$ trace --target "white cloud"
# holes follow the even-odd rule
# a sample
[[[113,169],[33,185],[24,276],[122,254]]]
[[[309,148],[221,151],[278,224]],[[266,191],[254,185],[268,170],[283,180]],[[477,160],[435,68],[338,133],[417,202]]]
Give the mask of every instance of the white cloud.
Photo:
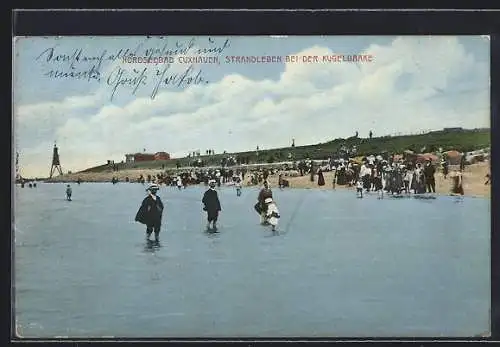
[[[408,37],[395,39],[389,46],[369,46],[365,52],[374,55],[373,63],[318,63],[314,64],[292,63],[286,65],[279,80],[256,80],[236,74],[227,75],[219,81],[203,86],[193,86],[182,91],[162,90],[154,100],[143,96],[123,105],[109,103],[101,90],[93,95],[68,98],[61,102],[22,106],[17,109],[17,117],[30,125],[42,120],[53,128],[59,138],[66,139],[60,145],[66,155],[61,159],[66,168],[75,170],[102,163],[107,159],[123,160],[123,153],[145,149],[152,151],[166,151],[179,155],[198,149],[213,148],[217,151],[249,150],[258,145],[262,148],[289,145],[294,137],[297,145],[327,141],[334,138],[351,136],[357,129],[362,137],[372,129],[376,135],[394,132],[408,132],[450,126],[476,127],[489,125],[489,94],[484,92],[489,86],[489,82],[480,80],[470,91],[458,96],[451,90],[458,83],[468,83],[473,75],[489,73],[488,66],[477,63],[455,37]],[[46,154],[50,155],[50,146],[45,141],[44,146],[23,149],[28,153],[39,153],[27,160],[26,169],[35,172],[41,167],[47,166]],[[328,48],[315,46],[296,54],[315,55],[329,55],[334,53]],[[100,110],[85,115],[86,108],[97,106]],[[408,79],[404,89],[397,84],[400,78]]]

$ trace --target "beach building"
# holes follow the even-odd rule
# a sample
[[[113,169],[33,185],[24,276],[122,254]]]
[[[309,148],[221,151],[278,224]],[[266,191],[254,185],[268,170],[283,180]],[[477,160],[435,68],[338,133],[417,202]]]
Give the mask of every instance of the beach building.
[[[169,153],[163,152],[156,152],[154,156],[155,160],[169,160],[170,158],[170,157]]]
[[[165,152],[157,152],[153,154],[151,153],[143,153],[125,154],[125,159],[126,163],[139,162],[148,161],[163,160],[167,160],[171,159],[169,153]]]

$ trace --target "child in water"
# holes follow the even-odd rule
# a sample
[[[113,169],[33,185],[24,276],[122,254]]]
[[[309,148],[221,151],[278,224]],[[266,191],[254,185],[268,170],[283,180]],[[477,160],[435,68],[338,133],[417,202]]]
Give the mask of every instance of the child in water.
[[[71,201],[72,191],[72,189],[68,183],[66,190],[66,197],[68,201]]]
[[[266,218],[267,222],[271,225],[272,231],[275,232],[276,230],[280,216],[279,211],[276,204],[275,203],[272,198],[265,198],[265,203],[267,206],[266,214]]]
[[[235,183],[235,185],[237,196],[241,196],[242,191],[242,187],[241,178],[238,177]]]
[[[207,212],[207,224],[206,228],[209,232],[211,224],[214,232],[217,230],[217,222],[219,214],[221,210],[221,206],[217,191],[215,189],[216,184],[215,180],[210,180],[209,183],[210,188],[204,193],[202,200],[203,206],[204,204],[203,210]]]
[[[356,188],[357,196],[361,198],[363,197],[363,184],[361,180],[358,180],[356,184]]]

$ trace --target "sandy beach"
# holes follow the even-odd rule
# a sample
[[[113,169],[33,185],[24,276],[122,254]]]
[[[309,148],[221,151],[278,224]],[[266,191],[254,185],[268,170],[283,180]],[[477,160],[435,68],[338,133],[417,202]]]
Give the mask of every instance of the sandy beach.
[[[94,173],[74,173],[52,178],[49,182],[74,182],[79,178],[84,182],[111,182],[112,177],[116,177],[120,182],[124,182],[126,177],[135,182],[141,174],[145,177],[148,175],[156,175],[162,172],[162,170],[156,169],[131,169],[133,170],[113,171]],[[490,167],[489,162],[483,162],[466,166],[463,176],[464,191],[466,196],[491,197],[491,185],[484,185],[486,174],[490,172]],[[321,189],[331,190],[334,172],[324,172],[324,176],[326,184],[318,187],[316,174],[313,182],[310,181],[310,176],[306,175],[297,177],[285,177],[289,182],[290,188]],[[446,195],[450,194],[452,181],[449,175],[446,180],[439,170],[436,174],[436,193]],[[268,180],[272,188],[278,186],[278,174],[268,176]],[[353,189],[346,186],[336,185],[335,189]],[[450,166],[450,175],[459,168],[454,166]],[[247,178],[245,178],[245,185],[249,185]]]

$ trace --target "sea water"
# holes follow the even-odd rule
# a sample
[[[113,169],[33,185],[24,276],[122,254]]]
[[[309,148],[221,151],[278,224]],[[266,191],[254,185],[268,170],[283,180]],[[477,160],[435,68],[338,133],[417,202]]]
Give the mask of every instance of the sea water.
[[[73,185],[73,201],[65,201],[65,184],[40,184],[35,189],[15,187],[15,236],[13,251],[16,332],[23,337],[294,337],[408,337],[471,336],[488,332],[490,327],[490,200],[481,198],[460,198],[441,196],[434,200],[379,198],[373,193],[359,200],[351,189],[330,190],[272,189],[281,214],[278,236],[259,224],[259,217],[253,210],[259,189],[244,187],[240,198],[233,187],[223,187],[218,191],[222,206],[218,234],[207,234],[201,200],[205,187],[201,186],[178,190],[172,187],[162,187],[158,194],[165,204],[160,247],[152,247],[145,242],[145,226],[133,221],[145,193],[145,186],[134,183],[104,183]]]

